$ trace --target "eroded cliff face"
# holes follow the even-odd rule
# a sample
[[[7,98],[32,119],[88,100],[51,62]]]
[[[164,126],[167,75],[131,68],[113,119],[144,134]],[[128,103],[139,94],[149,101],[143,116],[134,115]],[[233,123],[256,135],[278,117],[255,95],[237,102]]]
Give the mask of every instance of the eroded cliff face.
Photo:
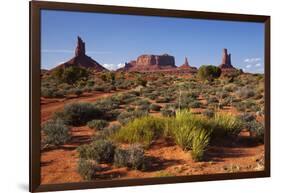
[[[165,55],[142,55],[137,58],[136,63],[137,66],[148,66],[146,67],[153,66],[157,66],[159,68],[175,68],[175,61],[174,57],[167,54],[163,54]]]
[[[154,71],[166,69],[172,69],[176,68],[175,62],[175,58],[174,57],[167,54],[163,54],[165,55],[143,55],[139,56],[136,60],[133,60],[125,64],[125,66],[124,68],[118,70],[133,71]]]

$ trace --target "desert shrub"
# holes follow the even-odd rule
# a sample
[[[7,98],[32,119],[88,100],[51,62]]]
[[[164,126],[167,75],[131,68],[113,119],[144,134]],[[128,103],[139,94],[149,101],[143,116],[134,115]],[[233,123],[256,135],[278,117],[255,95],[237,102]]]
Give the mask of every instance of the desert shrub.
[[[94,128],[98,130],[100,130],[108,126],[109,124],[109,122],[105,120],[91,120],[93,121],[89,121],[87,124],[87,126],[91,128],[91,129],[95,129]]]
[[[103,111],[104,112],[111,111],[109,110],[117,109],[119,107],[120,103],[120,101],[116,98],[112,97],[108,97],[110,98],[107,98],[99,100],[94,103],[95,107]]]
[[[142,111],[149,112],[150,108],[150,105],[148,105],[144,104],[146,105],[141,105],[137,107],[137,110]]]
[[[218,67],[210,65],[204,65],[200,67],[197,73],[200,79],[205,80],[211,81],[215,79],[216,78],[220,77],[221,73],[221,69]]]
[[[124,149],[120,148],[116,148],[114,158],[114,165],[116,165],[118,167],[127,167],[135,169],[142,169],[144,166],[145,157],[144,154],[144,149],[140,146],[137,145],[133,145],[128,148]]]
[[[65,125],[63,121],[59,119],[55,119],[57,120],[50,120],[46,122],[43,126],[43,131],[46,136],[45,135],[44,141],[46,144],[59,145],[66,143],[70,138],[71,137],[69,133],[69,128]]]
[[[89,74],[87,70],[84,68],[83,68],[76,66],[69,66],[71,67],[64,68],[60,68],[52,72],[52,77],[60,82],[61,82],[73,85],[75,82],[84,78],[87,78]]]
[[[167,106],[165,106],[165,107],[161,109],[161,114],[165,117],[170,117],[175,116],[176,113],[174,108],[170,108]]]
[[[115,134],[121,127],[121,126],[117,124],[113,124],[115,125],[112,125],[108,127],[105,128],[99,132],[97,137],[100,139],[106,139]]]
[[[167,103],[171,100],[167,97],[160,97],[156,99],[155,102],[158,103]]]
[[[261,123],[255,120],[249,122],[247,122],[246,127],[250,132],[252,134],[250,135],[256,137],[257,140],[261,142],[264,142],[264,124]]]
[[[252,89],[248,87],[244,87],[239,89],[236,91],[236,93],[240,98],[245,99],[255,96],[255,91]]]
[[[186,110],[176,111],[176,115],[171,122],[169,126],[170,133],[172,133],[172,135],[177,145],[178,144],[184,150],[192,149],[193,132],[198,129],[201,128],[201,122],[200,118],[197,117],[191,113]]]
[[[210,97],[207,99],[207,103],[210,104],[214,103],[218,103],[220,101],[215,97]]]
[[[119,142],[130,143],[130,144],[135,143],[141,143],[147,146],[149,146],[153,140],[157,138],[162,135],[164,126],[165,125],[164,120],[164,119],[156,117],[150,116],[146,116],[138,118],[137,118],[130,122],[126,125],[122,127],[121,128],[114,136],[113,139]]]
[[[99,109],[95,107],[96,106],[91,103],[73,103],[65,105],[64,110],[60,113],[58,114],[57,112],[56,116],[58,116],[62,119],[63,119],[66,124],[69,125],[73,125],[75,126],[85,124],[90,120],[100,118],[103,114],[103,112]]]
[[[88,181],[93,179],[97,171],[101,170],[100,169],[96,164],[96,163],[90,160],[80,159],[79,158],[78,167],[77,165],[77,170],[80,175],[84,180]]]
[[[241,121],[246,122],[250,122],[255,120],[256,119],[255,115],[254,115],[250,113],[244,113],[238,116],[238,117]]]
[[[211,127],[213,130],[213,135],[216,137],[238,134],[241,131],[242,127],[242,122],[236,117],[229,114],[220,113],[216,113],[213,119],[209,120],[210,129]]]
[[[98,140],[94,140],[92,143],[84,145],[78,147],[77,150],[81,159],[95,160],[98,163],[111,163],[113,160],[115,146],[111,141],[104,139],[100,139]]]
[[[126,112],[122,112],[117,118],[118,121],[123,125],[131,121],[136,118],[142,117],[148,115],[148,112],[147,111],[143,111],[135,110],[136,111]]]
[[[193,132],[192,149],[192,150],[191,154],[194,161],[200,161],[204,160],[204,154],[208,145],[209,145],[211,134],[210,130],[204,129],[198,129]]]
[[[53,93],[55,92],[55,89],[42,87],[41,90],[41,96],[46,98],[50,98],[53,97]]]
[[[214,114],[214,110],[210,109],[206,109],[205,112],[204,110],[202,114],[207,117],[210,118],[214,117],[215,113]]]
[[[101,84],[99,85],[95,85],[93,88],[94,91],[99,91],[104,92],[106,90],[106,86]]]
[[[161,108],[163,108],[159,105],[155,104],[151,104],[149,108],[151,110],[156,111],[160,111]]]
[[[201,107],[201,103],[198,101],[191,101],[193,102],[189,103],[188,107],[191,108],[200,108]]]
[[[80,96],[83,92],[83,90],[82,89],[78,89],[78,88],[74,90],[74,94],[77,94],[75,95]]]
[[[137,105],[150,105],[150,102],[148,100],[142,99],[138,99],[140,100],[137,100],[132,104]]]

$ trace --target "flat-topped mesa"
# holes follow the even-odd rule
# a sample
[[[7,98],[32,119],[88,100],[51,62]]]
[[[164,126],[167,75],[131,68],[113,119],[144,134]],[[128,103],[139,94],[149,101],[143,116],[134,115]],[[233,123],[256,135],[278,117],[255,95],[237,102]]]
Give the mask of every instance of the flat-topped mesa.
[[[59,65],[52,69],[50,70],[53,70],[61,68],[65,68],[73,66],[76,66],[90,69],[94,72],[107,71],[109,71],[101,65],[96,61],[90,57],[86,55],[85,44],[85,43],[78,35],[77,40],[77,44],[75,50],[75,56],[69,60]]]
[[[167,54],[162,54],[164,55],[142,55],[137,58],[135,66],[138,68],[159,69],[168,68],[176,68],[175,64],[175,60],[174,57]]]
[[[231,61],[231,54],[228,54],[226,47],[225,49],[224,47],[223,52],[222,61],[219,67],[222,69],[236,69],[232,66]]]
[[[77,45],[75,51],[75,56],[84,56],[85,54],[85,42],[83,42],[83,41],[78,35],[77,40]]]

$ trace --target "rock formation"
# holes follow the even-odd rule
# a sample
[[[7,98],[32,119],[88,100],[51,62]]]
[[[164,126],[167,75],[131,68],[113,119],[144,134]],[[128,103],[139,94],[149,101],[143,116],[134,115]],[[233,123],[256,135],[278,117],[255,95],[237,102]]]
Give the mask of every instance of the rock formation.
[[[222,63],[218,66],[222,69],[236,69],[232,66],[231,61],[231,54],[228,54],[227,49],[224,48],[223,50]]]
[[[117,70],[119,71],[121,70],[126,71],[154,71],[163,70],[172,69],[176,68],[175,61],[174,57],[167,54],[163,54],[165,55],[142,55],[137,58],[137,60],[133,60],[125,64],[125,67]]]
[[[75,51],[75,55],[73,58],[66,62],[59,65],[52,69],[50,70],[54,70],[60,68],[66,68],[75,65],[81,67],[88,68],[96,72],[105,71],[109,71],[101,65],[96,61],[90,57],[86,55],[85,43],[78,35],[77,39],[77,43]]]

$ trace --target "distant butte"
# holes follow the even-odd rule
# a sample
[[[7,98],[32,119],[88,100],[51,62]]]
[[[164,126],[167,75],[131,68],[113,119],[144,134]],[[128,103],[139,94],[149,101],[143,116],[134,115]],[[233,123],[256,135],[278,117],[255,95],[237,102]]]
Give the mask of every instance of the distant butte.
[[[96,72],[105,71],[109,71],[101,65],[96,61],[90,57],[86,55],[86,52],[85,43],[78,35],[77,39],[77,43],[75,51],[75,56],[68,61],[61,64],[50,70],[53,70],[61,68],[66,68],[72,66],[77,66],[81,67],[88,68]]]
[[[232,66],[231,59],[231,54],[228,54],[226,47],[225,49],[224,47],[223,52],[222,61],[220,65],[218,66],[222,69],[220,70],[230,70],[234,69],[232,70],[236,69]]]

